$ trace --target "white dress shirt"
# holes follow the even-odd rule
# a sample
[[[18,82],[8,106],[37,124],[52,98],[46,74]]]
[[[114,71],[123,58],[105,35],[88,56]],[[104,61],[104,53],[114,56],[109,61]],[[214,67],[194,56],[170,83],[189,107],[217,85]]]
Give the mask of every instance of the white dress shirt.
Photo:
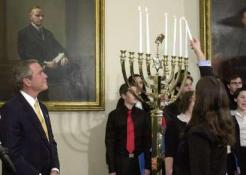
[[[177,114],[177,118],[181,121],[187,123],[190,121],[190,117],[188,117],[184,114],[182,113],[178,115]]]
[[[245,148],[246,144],[246,115],[243,115],[236,110],[234,114],[235,114],[235,117],[238,123],[240,132],[240,140],[241,146],[244,146]]]
[[[197,65],[202,67],[203,66],[211,66],[211,62],[208,60],[199,60],[197,64],[199,64]]]

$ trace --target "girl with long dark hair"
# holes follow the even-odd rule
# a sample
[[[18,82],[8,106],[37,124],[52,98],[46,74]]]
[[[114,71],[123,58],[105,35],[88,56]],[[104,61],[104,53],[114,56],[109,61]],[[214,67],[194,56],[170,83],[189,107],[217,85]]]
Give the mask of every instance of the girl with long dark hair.
[[[232,119],[230,115],[228,97],[226,92],[224,86],[220,80],[214,77],[208,77],[203,78],[199,80],[196,87],[195,98],[195,104],[193,110],[191,119],[188,128],[182,141],[178,148],[177,163],[174,168],[177,175],[226,175],[227,145],[233,145],[234,141],[234,127]]]

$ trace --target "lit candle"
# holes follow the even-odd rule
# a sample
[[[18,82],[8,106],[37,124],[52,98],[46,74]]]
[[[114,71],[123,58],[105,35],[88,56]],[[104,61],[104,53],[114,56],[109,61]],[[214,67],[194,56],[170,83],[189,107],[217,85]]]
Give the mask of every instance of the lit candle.
[[[177,25],[177,19],[175,15],[174,18],[174,27],[173,40],[173,56],[176,56],[176,39]]]
[[[150,38],[149,34],[150,36],[149,29],[149,18],[148,9],[146,6],[145,10],[146,16],[146,51],[149,55],[150,53],[150,39],[149,36]]]
[[[166,12],[164,15],[165,19],[164,24],[165,22],[165,27],[164,25],[165,29],[164,33],[165,37],[164,48],[164,55],[167,55],[167,44],[168,34],[167,36],[168,30],[168,26],[167,28],[168,24],[168,20],[167,16],[168,16]]]
[[[183,38],[182,33],[182,21],[183,17],[180,17],[179,20],[179,40],[180,38],[179,43],[179,56],[182,57],[182,43],[183,45],[182,40],[182,36]]]
[[[143,48],[142,43],[143,43],[142,38],[142,32],[143,34],[142,29],[142,13],[141,6],[138,6],[139,16],[139,53],[142,53],[143,52]]]

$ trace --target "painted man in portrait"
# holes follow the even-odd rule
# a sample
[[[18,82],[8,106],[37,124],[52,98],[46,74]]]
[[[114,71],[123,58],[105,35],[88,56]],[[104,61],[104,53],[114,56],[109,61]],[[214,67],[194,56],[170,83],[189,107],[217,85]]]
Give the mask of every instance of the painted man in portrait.
[[[24,60],[27,59],[35,58],[42,64],[43,64],[49,68],[54,68],[61,65],[61,66],[66,64],[67,62],[68,64],[68,59],[65,55],[65,51],[55,38],[53,34],[43,26],[44,14],[40,6],[35,6],[30,9],[29,16],[30,20],[30,24],[18,32],[18,51],[20,58]]]
[[[50,31],[43,26],[44,14],[42,8],[38,6],[35,6],[30,9],[29,14],[30,24],[29,24],[18,32],[17,50],[19,55],[22,60],[31,59],[37,59],[41,65],[43,65],[46,69],[49,79],[51,85],[48,94],[44,95],[43,98],[45,100],[49,99],[56,100],[64,99],[63,92],[59,93],[59,87],[66,85],[65,79],[67,74],[68,76],[69,67],[67,64],[69,61],[66,55],[64,48],[60,44],[55,38],[51,31]]]

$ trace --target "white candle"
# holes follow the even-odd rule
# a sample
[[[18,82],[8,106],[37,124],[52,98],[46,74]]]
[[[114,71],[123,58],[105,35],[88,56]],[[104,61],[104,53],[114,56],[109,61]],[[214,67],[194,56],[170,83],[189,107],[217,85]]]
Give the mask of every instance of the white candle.
[[[185,58],[188,58],[188,44],[189,46],[188,41],[188,37],[187,26],[185,26],[186,31],[185,32],[185,43],[184,41],[185,45]],[[186,22],[186,21],[185,20],[185,22]]]
[[[146,51],[149,55],[150,53],[150,37],[149,34],[150,36],[149,29],[149,18],[148,9],[146,6],[145,10],[146,16]]]
[[[173,40],[173,56],[176,56],[176,39],[177,25],[177,19],[175,15],[174,18],[174,27]]]
[[[164,15],[165,19],[164,24],[165,22],[165,27],[164,25],[165,29],[164,33],[165,37],[164,48],[164,55],[167,55],[167,44],[168,34],[167,36],[168,30],[168,26],[167,28],[168,24],[168,20],[167,16],[168,16],[166,12]]]
[[[141,6],[138,6],[139,16],[139,53],[142,53],[143,52],[143,48],[142,43],[143,45],[142,34],[143,34],[142,29],[142,13]]]
[[[186,27],[186,31],[188,34],[190,40],[193,40],[189,27],[187,20],[185,18]]]
[[[179,43],[179,56],[182,57],[182,44],[183,46],[182,37],[183,37],[182,34],[182,19],[184,18],[180,17],[179,20],[179,40],[180,38]]]

